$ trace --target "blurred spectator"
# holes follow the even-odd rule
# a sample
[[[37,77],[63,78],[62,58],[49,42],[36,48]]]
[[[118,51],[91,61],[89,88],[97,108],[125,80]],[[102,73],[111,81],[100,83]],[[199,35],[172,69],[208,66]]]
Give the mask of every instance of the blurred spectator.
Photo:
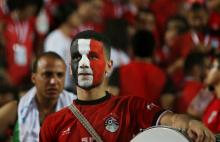
[[[211,47],[214,48],[220,48],[220,0],[207,0],[206,4],[210,14],[209,16],[208,25],[210,29],[210,33],[213,37],[212,41],[211,42]]]
[[[176,15],[169,18],[166,24],[166,28],[162,45],[162,47],[158,47],[155,52],[154,59],[156,62],[160,67],[160,68],[166,72],[166,71],[170,64],[174,62],[175,56],[175,55],[172,50],[173,50],[172,47],[174,45],[176,37],[184,33],[188,30],[188,25],[186,20],[183,16],[177,15]],[[173,78],[169,76],[164,89],[161,95],[160,100],[161,107],[165,109],[169,109],[175,111],[176,111],[176,107],[177,95],[178,88],[176,86],[173,81]]]
[[[103,13],[103,17],[105,20],[112,19],[117,19],[122,17],[123,13],[123,8],[124,4],[123,0],[104,0]]]
[[[162,91],[161,90],[161,94],[159,99],[159,103],[161,107],[161,108],[166,109],[168,109],[174,111],[176,110],[175,106],[176,107],[177,94],[177,90],[176,90],[175,86],[170,78],[167,76],[166,82],[164,87]]]
[[[189,54],[193,51],[206,53],[210,51],[209,47],[211,38],[208,32],[207,31],[207,18],[208,14],[204,6],[198,3],[194,3],[187,13],[187,20],[189,24],[190,30],[187,32],[179,36],[175,39],[175,42],[172,48],[172,53],[171,51],[172,56],[176,56],[172,59],[173,63],[168,67],[167,71],[172,77],[177,87],[180,87],[180,85],[184,77],[183,74],[183,67],[184,61],[188,54]]]
[[[7,0],[1,0],[0,3],[0,35],[2,36],[4,28],[5,28],[4,25],[5,27],[4,19],[6,15],[7,15],[9,11],[7,3]],[[4,42],[3,39],[0,39],[0,43],[2,44]]]
[[[32,80],[35,86],[32,88],[20,99],[18,105],[16,101],[12,101],[5,105],[0,108],[0,134],[3,134],[6,129],[11,125],[15,126],[14,131],[13,140],[16,141],[22,141],[20,142],[29,141],[27,142],[39,141],[38,138],[40,127],[46,117],[50,114],[61,109],[62,108],[70,104],[75,97],[73,94],[63,90],[64,86],[65,75],[66,67],[64,60],[57,54],[52,52],[47,52],[40,55],[34,63],[33,68]]]
[[[82,31],[90,29],[100,32],[102,32],[104,30],[104,26],[103,13],[102,14],[103,10],[104,4],[103,0],[81,0],[81,2],[79,4],[79,8],[78,12],[80,17],[83,21],[85,23],[79,27],[78,31],[74,31],[77,32]],[[74,34],[76,34],[75,32]]]
[[[135,18],[139,12],[139,9],[144,9],[148,8],[152,1],[153,0],[128,0],[125,4],[123,14],[123,18],[125,18],[130,24],[134,24],[135,22]]]
[[[44,51],[51,51],[55,52],[61,56],[64,59],[67,66],[66,74],[65,87],[65,88],[69,90],[73,90],[72,80],[70,74],[70,70],[69,66],[70,62],[70,57],[69,52],[70,52],[69,48],[71,43],[71,35],[73,30],[77,28],[81,23],[81,19],[79,16],[77,9],[77,5],[72,2],[69,1],[69,2],[59,5],[55,13],[54,18],[57,28],[50,33],[46,38],[44,45]]]
[[[125,20],[121,19],[111,19],[106,22],[106,24],[105,28],[104,33],[110,40],[112,45],[111,50],[111,60],[112,60],[114,64],[113,65],[113,69],[122,65],[129,63],[130,59],[128,55],[127,56],[128,48],[128,28],[127,23]]]
[[[152,58],[153,53],[155,48],[155,41],[153,36],[151,32],[144,30],[139,30],[134,36],[132,39],[132,48],[134,56],[134,59],[128,64],[115,69],[112,74],[112,75],[109,80],[110,91],[114,91],[113,94],[126,95],[136,95],[144,97],[148,100],[150,101],[158,104],[159,99],[166,82],[166,76],[163,71],[153,63]]]
[[[153,12],[151,10],[147,9],[139,9],[139,11],[137,15],[137,28],[140,29],[144,29],[148,30],[152,32],[155,30],[156,30],[156,19]]]
[[[1,0],[0,3],[0,19],[4,17],[6,14],[7,16],[7,14],[9,11],[7,4],[7,0]]]
[[[41,3],[41,0],[29,1],[31,0],[7,0],[9,7],[11,11],[5,20],[5,24],[6,26],[4,31],[5,43],[5,54],[7,63],[7,67],[6,70],[9,76],[12,85],[21,85],[25,79],[30,77],[30,66],[34,52],[33,54],[33,40],[35,31],[34,17]]]
[[[7,4],[7,0],[1,0],[0,3],[0,76],[1,82],[3,82],[8,83],[9,81],[9,77],[6,72],[5,70],[6,66],[6,62],[5,49],[5,42],[4,31],[6,27],[5,23],[5,19],[9,12],[9,9]]]
[[[157,48],[160,44],[160,36],[158,32],[159,32],[158,30],[157,23],[155,15],[152,10],[145,8],[141,8],[143,9],[139,9],[139,10],[136,17],[137,17],[136,20],[136,25],[135,25],[137,29],[145,29],[151,31],[153,33],[155,41],[156,41],[156,46]]]
[[[198,3],[194,3],[187,13],[186,17],[190,27],[190,31],[182,35],[176,42],[176,44],[174,48],[178,48],[175,50],[179,50],[178,56],[179,55],[184,58],[193,50],[201,51],[204,52],[208,52],[211,39],[209,32],[208,34],[208,29],[207,25],[208,15],[207,11],[204,6]],[[183,43],[187,43],[188,44],[183,44]]]
[[[177,57],[176,56],[175,51],[173,51],[173,48],[176,38],[182,34],[183,34],[189,30],[188,24],[186,20],[183,16],[177,15],[176,15],[169,18],[166,24],[166,29],[164,35],[163,44],[162,42],[162,47],[157,48],[156,51],[155,55],[155,59],[157,63],[161,67],[164,69],[168,68],[170,64],[172,64]]]
[[[220,1],[218,0],[206,0],[206,5],[207,9],[211,12],[214,11],[219,12]]]
[[[206,110],[203,116],[203,121],[206,126],[212,131],[215,133],[219,133],[220,131],[220,96],[220,85],[219,87],[220,81],[220,72],[219,68],[220,62],[220,57],[218,54],[215,59],[211,66],[210,71],[209,69],[208,75],[206,81],[207,85],[210,85],[214,90],[212,95],[216,96],[215,97],[215,98],[210,104]]]
[[[174,15],[179,14],[178,11],[179,10],[181,10],[180,6],[182,5],[184,1],[182,0],[152,0],[151,5],[150,3],[149,9],[151,9],[154,13],[157,20],[158,30],[160,34],[163,34],[164,30],[165,30],[166,22],[168,18]],[[164,35],[159,35],[162,36]]]
[[[1,84],[0,87],[0,110],[2,106],[6,105],[8,107],[6,104],[10,103],[9,102],[18,100],[18,92],[17,88],[14,87],[7,84]],[[4,131],[4,134],[0,134],[0,141],[3,142],[11,142],[10,140],[10,136],[11,136],[13,132],[12,133],[13,128],[14,127],[10,126]],[[1,114],[2,112],[4,116],[4,112],[1,109],[0,115],[3,115]],[[2,128],[5,129],[3,125],[2,127],[1,125],[0,132]],[[9,107],[11,107],[10,104]],[[10,113],[12,113],[11,111]]]
[[[177,106],[177,111],[180,113],[187,113],[199,119],[201,119],[202,113],[203,113],[205,108],[204,107],[203,109],[201,104],[200,108],[196,107],[199,105],[198,104],[204,103],[205,106],[205,101],[210,101],[206,103],[208,103],[214,98],[210,98],[207,96],[206,100],[198,100],[202,102],[198,102],[196,99],[205,93],[205,86],[203,83],[206,73],[206,68],[209,63],[208,60],[209,60],[205,54],[201,53],[193,52],[194,53],[190,53],[185,60],[184,65],[184,77],[185,75],[183,86],[181,90],[180,91],[180,95],[178,99]]]

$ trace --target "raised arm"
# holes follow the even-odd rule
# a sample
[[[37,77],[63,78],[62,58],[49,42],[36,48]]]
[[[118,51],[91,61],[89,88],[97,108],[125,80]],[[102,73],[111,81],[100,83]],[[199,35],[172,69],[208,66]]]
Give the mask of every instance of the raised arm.
[[[0,108],[0,135],[3,135],[5,131],[8,127],[8,126],[13,124],[14,122],[15,124],[17,113],[18,102],[16,101],[11,101]]]

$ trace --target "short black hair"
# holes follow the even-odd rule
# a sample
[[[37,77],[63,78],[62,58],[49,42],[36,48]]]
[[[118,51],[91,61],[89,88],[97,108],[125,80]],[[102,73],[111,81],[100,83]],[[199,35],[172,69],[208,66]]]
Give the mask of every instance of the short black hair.
[[[199,66],[204,66],[204,60],[206,56],[204,53],[198,52],[193,52],[189,54],[186,58],[184,64],[184,73],[187,75],[189,75],[192,70],[194,66],[198,65]]]
[[[138,13],[137,18],[137,19],[141,18],[139,17],[140,15],[138,14],[142,13],[149,14],[155,16],[155,14],[151,9],[147,8],[143,7],[145,8],[140,8]]]
[[[128,24],[126,20],[122,19],[109,19],[106,23],[104,33],[104,35],[110,39],[111,41],[112,46],[117,49],[121,49],[125,51],[127,50],[128,44],[128,29],[127,31]]]
[[[198,2],[195,2],[191,5],[190,10],[190,11],[195,12],[201,11],[202,10],[206,10],[205,6],[202,4]]]
[[[174,15],[169,18],[168,19],[166,25],[166,29],[168,29],[168,26],[170,22],[176,22],[176,24],[177,22],[176,27],[178,34],[182,34],[188,31],[189,29],[189,25],[186,18],[184,16],[180,15]]]
[[[32,72],[35,73],[37,72],[38,64],[39,60],[44,57],[47,57],[59,60],[63,62],[65,65],[65,62],[61,56],[54,52],[48,51],[50,52],[45,52],[38,56],[36,60],[34,62],[32,68]]]
[[[39,11],[39,9],[43,6],[44,2],[43,0],[7,0],[7,6],[9,7],[10,11],[12,11],[16,9],[20,9],[19,10],[24,8],[30,5],[38,6],[37,7],[38,10],[37,11]]]
[[[92,30],[87,30],[80,32],[74,36],[74,38],[72,40],[70,49],[72,50],[73,46],[72,46],[75,41],[79,39],[94,39],[103,43],[104,44],[104,48],[106,53],[107,59],[110,60],[111,48],[111,44],[108,38],[106,37],[102,34]]]
[[[78,6],[77,5],[74,1],[67,1],[67,2],[60,4],[57,8],[54,13],[54,25],[55,23],[57,27],[58,26],[67,21],[67,20],[72,13],[77,10]]]
[[[135,56],[138,57],[144,58],[147,57],[152,57],[155,47],[155,40],[153,35],[152,32],[151,32],[147,30],[141,29],[143,30],[139,30],[133,35],[132,40],[132,49],[134,53]]]

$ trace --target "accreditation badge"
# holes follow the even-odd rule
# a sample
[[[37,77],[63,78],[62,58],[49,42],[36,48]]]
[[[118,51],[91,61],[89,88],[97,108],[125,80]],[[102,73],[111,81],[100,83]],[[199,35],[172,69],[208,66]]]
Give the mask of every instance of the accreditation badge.
[[[27,63],[27,51],[24,45],[22,44],[17,43],[13,45],[14,56],[14,60],[17,65],[21,66],[25,66]]]

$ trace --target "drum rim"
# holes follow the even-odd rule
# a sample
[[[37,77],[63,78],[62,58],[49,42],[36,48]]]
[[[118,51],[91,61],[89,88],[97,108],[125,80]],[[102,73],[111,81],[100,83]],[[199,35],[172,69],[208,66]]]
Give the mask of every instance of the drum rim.
[[[168,126],[162,125],[155,125],[157,126],[152,126],[145,129],[144,130],[143,132],[151,129],[158,128],[164,128],[173,130],[178,133],[185,137],[189,142],[192,142],[188,137],[187,135],[181,132],[179,132],[181,131],[176,128],[173,128]],[[139,135],[140,134],[142,134],[140,133],[142,132],[138,133],[135,137]]]

